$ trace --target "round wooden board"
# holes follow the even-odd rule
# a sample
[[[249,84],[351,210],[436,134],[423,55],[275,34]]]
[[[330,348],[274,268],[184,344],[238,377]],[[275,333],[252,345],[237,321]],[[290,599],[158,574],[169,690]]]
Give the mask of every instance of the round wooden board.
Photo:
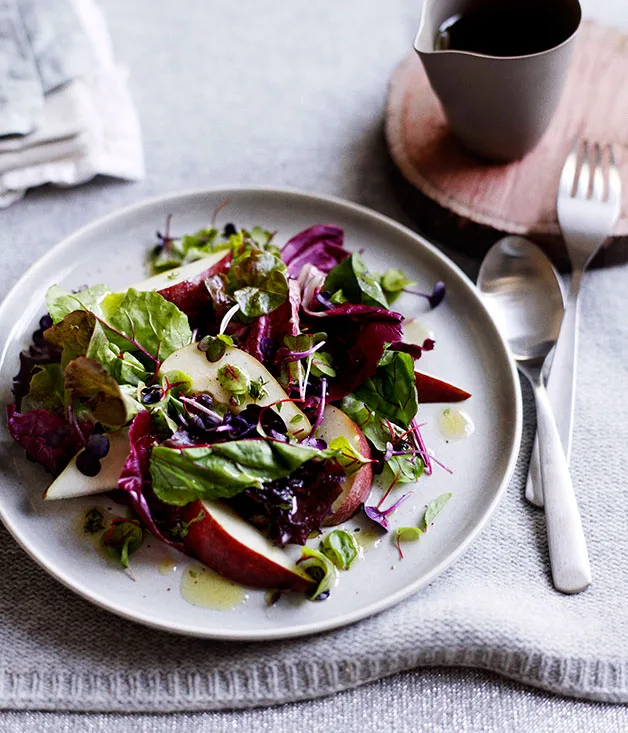
[[[580,30],[564,94],[554,119],[537,147],[521,160],[506,164],[498,164],[480,160],[460,147],[449,131],[441,106],[430,86],[419,57],[413,52],[398,66],[391,80],[386,113],[386,133],[390,154],[395,164],[399,195],[405,208],[426,236],[450,247],[480,258],[497,239],[508,234],[528,236],[541,246],[561,270],[569,270],[569,263],[558,225],[555,206],[558,183],[565,158],[576,140],[583,138],[612,146],[624,185],[624,201],[620,218],[611,237],[595,258],[595,266],[628,262],[628,80],[628,35],[587,20]]]

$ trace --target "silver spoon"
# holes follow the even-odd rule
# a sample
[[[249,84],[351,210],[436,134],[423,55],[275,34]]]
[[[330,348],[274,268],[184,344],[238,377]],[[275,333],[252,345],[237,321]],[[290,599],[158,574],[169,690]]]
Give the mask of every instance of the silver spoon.
[[[591,570],[580,516],[557,426],[549,403],[542,375],[543,365],[559,334],[564,308],[562,294],[557,275],[549,260],[537,246],[520,237],[506,237],[495,244],[484,258],[478,277],[478,286],[490,311],[508,344],[519,369],[527,378],[533,387],[536,403],[541,476],[545,494],[545,516],[553,582],[556,590],[571,594],[583,591],[591,584]]]

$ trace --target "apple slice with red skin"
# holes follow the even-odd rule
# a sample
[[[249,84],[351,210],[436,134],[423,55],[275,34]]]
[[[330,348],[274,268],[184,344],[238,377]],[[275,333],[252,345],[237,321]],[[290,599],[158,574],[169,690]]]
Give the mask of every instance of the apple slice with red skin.
[[[316,582],[297,566],[286,551],[276,546],[255,528],[240,517],[229,507],[219,502],[197,500],[182,508],[182,518],[187,524],[188,530],[183,540],[187,553],[195,557],[214,571],[239,584],[254,588],[264,588],[305,592],[313,590]]]
[[[340,524],[354,515],[367,498],[371,490],[373,479],[372,464],[368,463],[349,476],[342,486],[342,492],[333,503],[332,512],[323,523],[328,526]],[[325,409],[323,419],[316,432],[316,436],[325,440],[328,444],[335,438],[343,436],[347,438],[353,447],[364,457],[370,459],[371,455],[370,447],[366,438],[358,426],[338,408],[328,405]]]
[[[415,377],[419,403],[462,402],[472,396],[470,393],[452,384],[422,372],[415,371]]]
[[[182,266],[156,275],[133,286],[137,291],[155,291],[174,304],[191,319],[198,315],[211,301],[211,297],[205,285],[205,280],[213,275],[224,273],[228,268],[231,262],[232,256],[230,252],[220,251]]]

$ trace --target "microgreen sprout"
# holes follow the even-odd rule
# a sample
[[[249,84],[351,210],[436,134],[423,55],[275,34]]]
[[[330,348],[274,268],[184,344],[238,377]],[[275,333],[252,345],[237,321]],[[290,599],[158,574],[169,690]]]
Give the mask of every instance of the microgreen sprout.
[[[237,314],[240,309],[240,307],[237,303],[229,309],[224,316],[220,324],[219,333],[224,334],[229,324],[233,317]]]
[[[407,288],[404,289],[404,292],[426,298],[429,304],[431,309],[435,308],[441,303],[445,296],[446,292],[446,287],[443,281],[438,281],[434,287],[432,293],[425,293]]]
[[[379,525],[385,530],[388,531],[389,527],[388,520],[388,516],[396,510],[400,504],[410,497],[415,492],[409,491],[403,495],[386,510],[379,509],[378,506],[364,506],[364,510],[367,517]]]

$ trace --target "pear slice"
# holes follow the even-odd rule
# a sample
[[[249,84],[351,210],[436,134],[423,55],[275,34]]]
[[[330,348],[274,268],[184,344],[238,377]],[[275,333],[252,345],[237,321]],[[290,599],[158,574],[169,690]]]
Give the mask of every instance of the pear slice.
[[[188,523],[188,530],[183,540],[187,554],[194,556],[216,572],[237,583],[250,587],[302,591],[312,590],[315,585],[314,580],[297,566],[286,551],[276,546],[258,530],[243,519],[227,505],[220,502],[198,500],[183,507],[183,520]]]
[[[263,407],[273,405],[273,409],[282,417],[290,434],[300,441],[311,433],[311,425],[305,414],[292,402],[286,401],[288,396],[279,383],[265,367],[256,358],[244,351],[232,346],[227,346],[224,354],[217,362],[208,362],[204,352],[200,351],[195,343],[177,350],[164,361],[161,367],[162,373],[166,374],[170,371],[182,371],[191,378],[193,392],[208,392],[216,401],[227,404],[232,412],[238,413],[247,405],[253,403]],[[232,395],[220,383],[218,376],[219,369],[227,365],[232,365],[244,371],[252,381],[263,379],[265,394],[255,401],[247,395],[241,405],[231,405],[230,400]]]
[[[46,500],[54,500],[74,498],[106,492],[117,488],[117,482],[130,450],[128,428],[107,435],[110,445],[109,452],[101,461],[101,469],[97,475],[90,477],[83,474],[76,466],[76,460],[80,452],[73,458],[66,467],[46,490],[43,497]]]
[[[211,269],[229,254],[229,251],[218,251],[208,256],[194,261],[185,265],[157,274],[131,286],[136,290],[141,291],[156,291],[158,292],[170,289],[183,282],[188,281],[194,281],[201,275],[205,275],[206,271]]]
[[[206,280],[216,274],[226,271],[231,261],[231,252],[220,251],[190,263],[156,275],[133,286],[138,291],[155,291],[174,304],[187,315],[192,321],[202,313],[211,303],[211,297],[205,284]]]
[[[366,500],[371,491],[373,480],[373,466],[369,463],[364,465],[348,477],[342,485],[342,492],[333,503],[330,514],[323,523],[328,526],[342,523],[355,514]],[[341,410],[331,405],[325,407],[322,421],[316,432],[315,436],[321,438],[329,444],[333,439],[345,436],[356,451],[366,458],[371,458],[371,452],[369,444],[361,429]]]

